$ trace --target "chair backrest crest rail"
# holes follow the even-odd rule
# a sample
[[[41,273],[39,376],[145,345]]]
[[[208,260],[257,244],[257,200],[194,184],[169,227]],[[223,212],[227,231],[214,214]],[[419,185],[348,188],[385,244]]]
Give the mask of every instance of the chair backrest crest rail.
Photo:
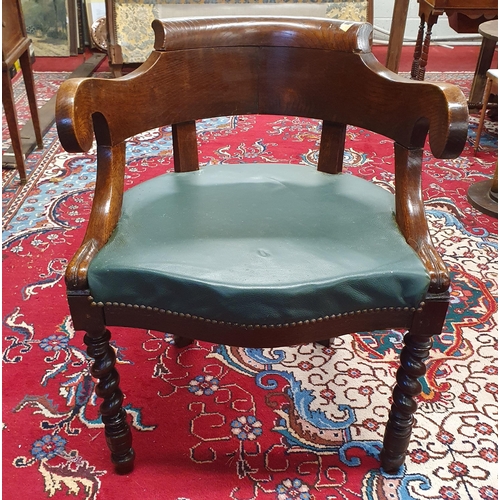
[[[266,114],[299,116],[358,126],[381,134],[406,147],[423,147],[429,129],[431,149],[436,157],[454,157],[461,151],[467,131],[463,124],[467,112],[466,99],[455,86],[410,81],[390,72],[378,63],[366,46],[371,27],[367,24],[315,19],[307,20],[302,25],[295,20],[260,18],[260,23],[269,25],[266,29],[251,29],[243,36],[241,30],[232,29],[230,21],[214,18],[214,27],[201,29],[198,23],[186,20],[154,22],[157,49],[141,67],[127,76],[112,80],[94,78],[67,81],[63,84],[57,102],[58,130],[64,147],[70,151],[84,151],[90,148],[93,135],[92,114],[100,112],[104,119],[96,121],[95,133],[98,143],[106,145],[118,144],[129,137],[156,127],[219,116],[243,114]]]

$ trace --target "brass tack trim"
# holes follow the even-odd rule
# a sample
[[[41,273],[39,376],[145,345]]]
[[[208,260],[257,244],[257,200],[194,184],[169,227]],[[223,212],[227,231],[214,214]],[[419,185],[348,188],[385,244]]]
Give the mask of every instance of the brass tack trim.
[[[123,307],[146,310],[190,319],[202,321],[213,324],[233,326],[238,326],[242,328],[256,329],[263,328],[284,328],[307,325],[330,320],[356,315],[378,313],[382,311],[399,312],[403,311],[408,312],[421,312],[425,302],[421,302],[419,308],[411,307],[393,307],[373,308],[340,313],[336,315],[334,314],[308,320],[302,320],[297,322],[274,324],[241,324],[206,318],[201,317],[187,313],[181,313],[150,306],[134,304],[129,304],[114,302],[95,302],[92,296],[89,295],[87,299],[91,301],[91,307],[101,307],[108,306]]]

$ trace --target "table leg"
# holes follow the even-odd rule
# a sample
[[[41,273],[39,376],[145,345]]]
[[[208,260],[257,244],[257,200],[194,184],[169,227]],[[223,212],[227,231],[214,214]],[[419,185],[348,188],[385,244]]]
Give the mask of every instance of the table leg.
[[[420,57],[418,63],[418,67],[417,71],[416,80],[423,81],[425,77],[426,68],[428,59],[428,55],[432,33],[432,29],[434,25],[438,19],[438,15],[429,15],[427,22],[427,30],[425,34],[425,38],[423,43]]]
[[[423,41],[425,25],[425,16],[421,14],[421,23],[420,23],[416,42],[414,52],[414,57],[411,70],[411,79],[416,80],[418,75],[418,71],[420,59],[421,58]]]
[[[28,98],[31,116],[37,144],[39,148],[43,148],[43,143],[38,110],[35,89],[35,85],[31,62],[30,57],[29,50],[26,50],[20,57],[20,63],[22,70],[22,74],[24,81]]]
[[[482,99],[486,83],[486,73],[491,66],[495,51],[496,45],[496,40],[485,38],[483,38],[479,56],[469,97],[469,108],[482,108],[481,98]]]
[[[20,178],[22,184],[26,183],[26,174],[20,134],[18,126],[18,122],[15,108],[11,77],[8,69],[2,72],[2,101],[10,135],[15,157],[16,163]]]
[[[402,48],[405,28],[406,24],[409,0],[395,0],[391,25],[386,63],[386,67],[390,70],[397,73],[398,72]]]

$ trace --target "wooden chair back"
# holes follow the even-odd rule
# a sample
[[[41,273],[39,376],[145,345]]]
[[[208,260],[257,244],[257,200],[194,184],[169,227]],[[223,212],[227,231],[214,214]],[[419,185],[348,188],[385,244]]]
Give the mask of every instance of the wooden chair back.
[[[75,151],[88,150],[92,138],[94,125],[98,144],[115,145],[134,135],[159,126],[184,123],[211,117],[244,114],[274,114],[307,117],[323,120],[325,125],[323,136],[329,151],[334,145],[342,151],[345,124],[366,128],[390,138],[406,147],[422,147],[429,129],[432,151],[436,157],[454,157],[459,151],[462,141],[456,140],[454,126],[463,109],[448,108],[447,99],[454,100],[461,97],[457,88],[446,84],[425,84],[409,85],[407,80],[388,71],[375,59],[370,50],[370,24],[318,19],[301,20],[264,18],[241,18],[234,22],[224,18],[160,21],[154,20],[155,50],[145,64],[127,76],[111,82],[98,79],[68,81],[61,87],[78,87],[77,97],[81,94],[79,114],[71,117],[71,106],[67,108],[68,119],[59,120],[59,131],[64,148]],[[65,123],[72,123],[74,117],[77,129],[65,130]],[[333,169],[338,169],[341,156],[337,154]],[[327,168],[325,159],[320,156],[320,169]],[[65,115],[64,103],[59,104],[59,115]],[[108,97],[111,85],[114,90],[112,100]],[[248,29],[242,29],[242,23],[247,24]]]

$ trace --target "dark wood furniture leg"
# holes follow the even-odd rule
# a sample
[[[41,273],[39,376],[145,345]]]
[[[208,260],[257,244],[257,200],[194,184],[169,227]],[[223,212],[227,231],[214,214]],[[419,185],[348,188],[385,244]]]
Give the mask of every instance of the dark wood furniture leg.
[[[108,329],[104,328],[92,332],[88,331],[83,339],[87,347],[87,353],[94,361],[90,373],[99,380],[96,390],[97,396],[103,398],[100,409],[104,425],[107,444],[111,452],[111,459],[118,473],[129,473],[133,468],[135,455],[131,445],[132,437],[129,425],[126,418],[126,411],[122,408],[123,394],[119,387],[119,375],[115,368],[116,356],[114,351],[109,342],[111,335]]]
[[[404,339],[405,344],[400,355],[401,365],[396,374],[397,383],[393,391],[393,400],[385,432],[382,451],[380,457],[383,470],[387,472],[396,472],[404,462],[409,443],[414,422],[414,414],[417,409],[416,397],[421,393],[422,387],[418,379],[427,373],[424,361],[428,356],[432,343],[432,336],[441,334],[449,302],[449,298],[447,294],[441,295],[429,295],[421,312],[415,315],[414,323]]]
[[[21,140],[16,112],[15,108],[11,77],[8,69],[2,71],[2,101],[3,105],[13,148],[17,167],[22,185],[26,182],[26,174],[24,158],[22,150]]]
[[[420,23],[415,46],[412,66],[411,71],[411,79],[416,80],[418,75],[419,62],[421,57],[422,51],[423,42],[425,26],[425,16],[422,14]]]
[[[422,49],[418,63],[418,67],[416,77],[411,79],[423,81],[425,77],[426,67],[428,59],[428,55],[432,33],[432,29],[434,25],[438,19],[438,15],[432,14],[428,16],[427,23],[427,29],[425,34],[425,38],[422,45]]]

